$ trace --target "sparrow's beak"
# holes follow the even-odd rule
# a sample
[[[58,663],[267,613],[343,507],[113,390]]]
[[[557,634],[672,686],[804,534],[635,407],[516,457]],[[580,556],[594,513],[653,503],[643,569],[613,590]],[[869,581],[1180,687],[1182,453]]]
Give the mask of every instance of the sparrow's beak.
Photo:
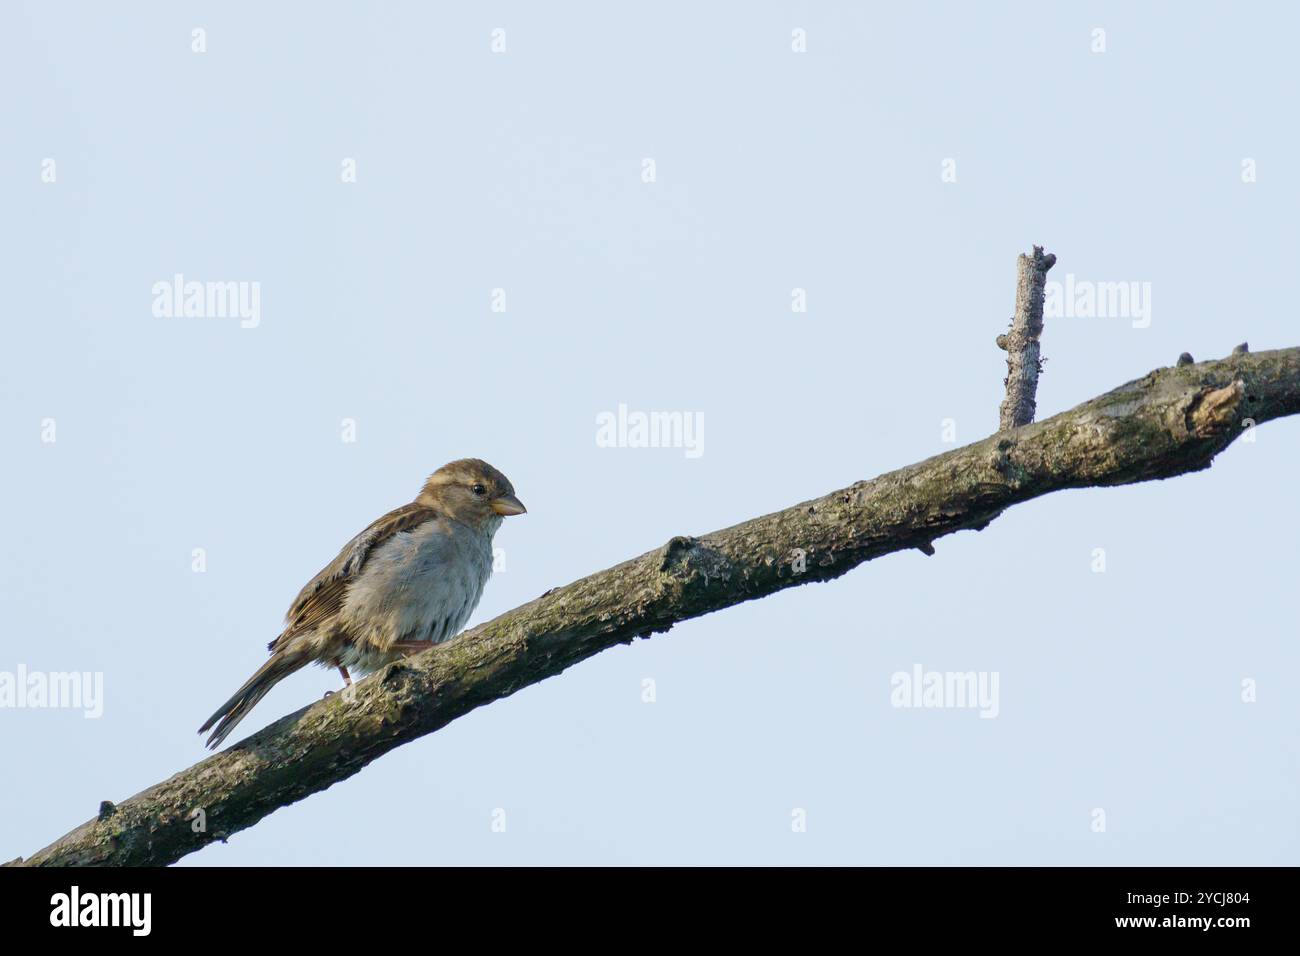
[[[512,516],[526,513],[526,507],[513,495],[505,495],[494,499],[489,503],[496,514],[503,516]]]

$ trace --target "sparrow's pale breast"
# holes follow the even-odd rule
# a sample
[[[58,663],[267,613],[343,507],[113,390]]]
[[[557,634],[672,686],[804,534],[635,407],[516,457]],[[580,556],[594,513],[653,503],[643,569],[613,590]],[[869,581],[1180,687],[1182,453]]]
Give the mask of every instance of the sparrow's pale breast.
[[[458,634],[478,604],[492,569],[492,529],[477,530],[439,517],[408,532],[400,532],[378,547],[369,557],[359,577],[350,585],[337,622],[352,638],[352,644],[344,654],[343,665],[362,671],[374,670],[393,659],[386,649],[395,641],[445,641]]]

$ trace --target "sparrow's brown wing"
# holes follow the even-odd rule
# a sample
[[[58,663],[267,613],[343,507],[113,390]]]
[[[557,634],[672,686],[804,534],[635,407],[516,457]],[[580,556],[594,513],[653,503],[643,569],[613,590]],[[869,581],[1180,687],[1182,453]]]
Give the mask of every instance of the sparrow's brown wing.
[[[300,592],[287,613],[285,631],[268,646],[273,652],[292,635],[317,626],[335,614],[341,606],[347,587],[360,571],[369,555],[374,549],[397,533],[411,530],[437,517],[437,512],[421,504],[411,503],[390,512],[375,521],[346,545],[334,560],[317,574]]]

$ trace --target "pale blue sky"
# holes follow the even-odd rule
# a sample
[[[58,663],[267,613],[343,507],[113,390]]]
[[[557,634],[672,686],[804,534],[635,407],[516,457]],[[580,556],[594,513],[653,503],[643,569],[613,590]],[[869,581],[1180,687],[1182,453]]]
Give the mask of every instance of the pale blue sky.
[[[200,722],[258,665],[295,591],[370,519],[412,498],[426,474],[452,457],[480,455],[507,472],[531,511],[499,532],[507,569],[490,582],[474,623],[683,533],[703,533],[941,452],[944,418],[965,444],[995,428],[1005,364],[993,341],[1011,313],[1015,255],[1037,241],[1059,256],[1054,278],[1151,283],[1150,327],[1119,318],[1049,320],[1039,410],[1047,416],[1191,352],[1199,359],[1299,344],[1296,9],[1283,4],[665,4],[599,4],[7,4],[0,36],[0,264],[5,300],[0,406],[6,504],[0,510],[0,670],[103,671],[105,713],[1,709],[0,860],[35,850],[95,813],[201,758]],[[612,650],[385,757],[358,775],[186,860],[192,864],[654,863],[1297,864],[1299,672],[1296,613],[1300,421],[1269,423],[1204,473],[1140,487],[1060,493],[1013,509],[983,532],[940,539],[933,559],[911,551]],[[999,674],[1000,714],[890,707],[890,674],[915,666]],[[703,414],[705,453],[596,446],[596,415],[619,407]],[[260,283],[260,321],[154,317],[150,288],[173,277]],[[335,675],[312,669],[280,684],[239,730],[248,733],[337,686]],[[791,313],[791,289],[807,289],[808,313]],[[506,289],[507,312],[490,311],[492,289]],[[192,549],[206,549],[207,572],[191,571]],[[206,53],[191,52],[193,28],[206,29]],[[791,52],[793,29],[806,30],[807,53]]]

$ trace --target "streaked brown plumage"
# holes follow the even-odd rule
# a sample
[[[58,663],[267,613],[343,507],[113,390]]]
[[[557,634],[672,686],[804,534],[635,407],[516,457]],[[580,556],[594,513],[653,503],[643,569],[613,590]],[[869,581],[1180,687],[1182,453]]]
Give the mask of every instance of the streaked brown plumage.
[[[492,566],[492,538],[504,516],[525,513],[507,477],[480,459],[462,459],[443,466],[428,479],[415,501],[387,513],[358,534],[301,591],[287,612],[285,629],[269,646],[271,657],[200,729],[201,734],[214,727],[207,745],[218,747],[234,727],[278,681],[311,662],[338,668],[349,683],[349,668],[369,673],[398,658],[447,640],[459,632],[478,602]]]

